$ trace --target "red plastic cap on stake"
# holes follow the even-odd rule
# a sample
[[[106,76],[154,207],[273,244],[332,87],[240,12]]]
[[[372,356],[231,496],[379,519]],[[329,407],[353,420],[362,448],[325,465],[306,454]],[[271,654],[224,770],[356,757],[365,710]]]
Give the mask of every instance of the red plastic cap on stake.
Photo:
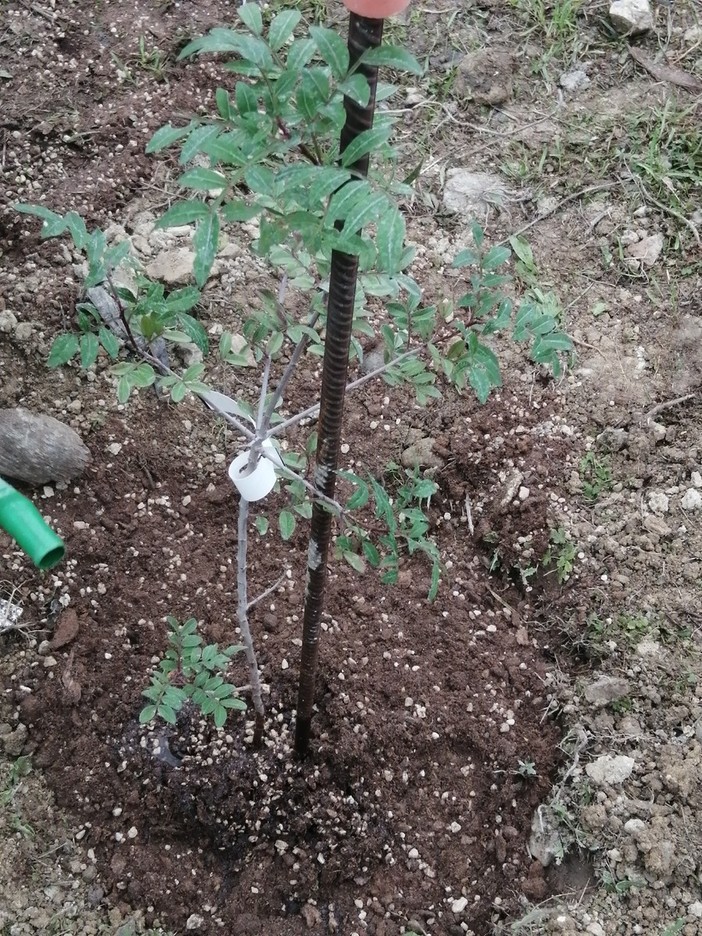
[[[376,19],[383,19],[403,11],[409,5],[409,0],[343,0],[344,4],[348,10],[356,14],[367,18]]]

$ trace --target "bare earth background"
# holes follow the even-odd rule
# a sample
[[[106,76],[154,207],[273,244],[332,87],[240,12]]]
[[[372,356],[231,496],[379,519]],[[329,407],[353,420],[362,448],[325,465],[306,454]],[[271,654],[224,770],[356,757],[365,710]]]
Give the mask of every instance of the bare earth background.
[[[234,2],[0,2],[0,405],[50,413],[75,427],[91,450],[92,464],[78,483],[28,491],[67,541],[69,560],[52,573],[37,575],[7,539],[0,538],[0,595],[23,606],[23,630],[0,638],[0,933],[4,936],[161,933],[302,934],[641,934],[694,936],[702,931],[702,770],[700,565],[702,558],[701,341],[702,111],[693,81],[702,79],[700,8],[691,0],[653,8],[654,30],[633,41],[615,34],[605,4],[531,1],[415,4],[386,34],[429,63],[423,80],[403,81],[391,106],[402,110],[399,144],[407,172],[421,164],[416,196],[406,207],[411,241],[419,245],[416,275],[432,301],[462,289],[449,261],[469,240],[469,215],[445,207],[458,169],[489,174],[476,212],[493,244],[520,230],[531,242],[534,262],[515,269],[520,289],[535,286],[556,296],[577,353],[559,383],[535,372],[517,349],[504,347],[505,387],[484,406],[451,396],[423,411],[378,381],[349,403],[345,428],[348,463],[387,477],[419,442],[440,489],[430,512],[448,572],[435,604],[425,601],[430,572],[418,558],[407,562],[395,590],[334,564],[322,645],[315,755],[301,768],[290,755],[306,540],[302,526],[290,545],[254,535],[252,594],[288,570],[285,584],[253,614],[269,697],[268,747],[253,755],[246,723],[232,719],[224,731],[184,722],[168,741],[181,767],[160,760],[137,718],[149,667],[164,645],[164,615],[197,616],[209,640],[230,640],[234,607],[235,500],[225,472],[237,440],[192,403],[173,408],[147,392],[119,407],[106,364],[48,372],[44,362],[54,334],[71,323],[81,278],[66,244],[39,241],[37,225],[13,211],[15,201],[41,202],[62,213],[74,208],[116,240],[129,236],[142,261],[171,285],[182,277],[169,250],[188,247],[188,237],[153,230],[153,222],[175,197],[175,161],[145,157],[144,146],[157,127],[212,109],[216,84],[232,80],[214,61],[175,62],[189,38],[236,19]],[[197,313],[212,335],[236,327],[269,278],[231,229]],[[311,363],[301,370],[289,411],[313,403],[319,375]],[[341,4],[300,3],[305,17],[346,27]],[[218,389],[252,398],[256,390],[221,368]]]

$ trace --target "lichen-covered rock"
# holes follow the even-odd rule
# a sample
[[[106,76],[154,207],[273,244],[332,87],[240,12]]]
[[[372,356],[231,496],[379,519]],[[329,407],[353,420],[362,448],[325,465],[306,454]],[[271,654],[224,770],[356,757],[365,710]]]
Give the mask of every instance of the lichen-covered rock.
[[[90,453],[76,432],[53,417],[34,414],[23,408],[0,409],[0,475],[30,484],[39,485],[54,481],[68,481],[80,475],[89,461]]]

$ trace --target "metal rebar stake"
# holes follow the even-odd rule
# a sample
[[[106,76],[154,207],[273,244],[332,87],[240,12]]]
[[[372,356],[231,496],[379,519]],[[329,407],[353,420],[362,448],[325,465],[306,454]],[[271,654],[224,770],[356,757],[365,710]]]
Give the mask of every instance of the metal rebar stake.
[[[339,451],[358,269],[358,257],[333,250],[332,254],[318,431],[318,441],[314,482],[318,490],[329,498],[334,496]],[[314,501],[309,545],[295,739],[295,751],[303,757],[309,748],[312,712],[314,701],[321,618],[324,604],[328,550],[331,536],[332,516],[319,501]],[[363,108],[348,98],[343,99],[347,118],[339,139],[341,153],[362,132],[372,127],[375,108],[378,68],[361,64],[357,71],[366,77],[370,88],[368,105]],[[381,45],[384,20],[371,19],[350,13],[348,44],[351,66],[358,62],[365,51]],[[369,157],[368,153],[350,167],[356,176],[367,176]]]

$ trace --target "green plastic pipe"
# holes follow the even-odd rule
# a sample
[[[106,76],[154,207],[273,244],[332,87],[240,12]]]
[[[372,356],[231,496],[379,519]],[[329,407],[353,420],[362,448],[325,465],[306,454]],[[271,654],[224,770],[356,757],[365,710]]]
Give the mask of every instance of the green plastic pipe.
[[[64,559],[65,547],[63,542],[46,523],[40,513],[30,500],[22,495],[0,477],[0,527],[11,536],[39,569],[50,569]]]

